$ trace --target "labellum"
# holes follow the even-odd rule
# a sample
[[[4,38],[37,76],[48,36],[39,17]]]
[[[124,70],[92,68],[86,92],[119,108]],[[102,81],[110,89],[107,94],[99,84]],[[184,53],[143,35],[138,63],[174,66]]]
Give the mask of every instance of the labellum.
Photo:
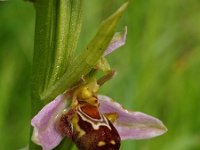
[[[98,107],[99,109],[99,104],[98,99],[95,94],[86,87],[84,86],[77,90],[75,90],[79,92],[73,92],[77,94],[75,94],[73,102],[77,104],[74,107],[72,103],[72,108],[68,111],[66,112],[64,111],[59,120],[57,128],[61,133],[69,138],[71,138],[80,150],[119,150],[120,146],[120,142],[121,140],[119,135],[117,131],[111,122],[111,120],[117,116],[112,114],[106,114],[111,117],[107,117],[103,114],[99,112]]]

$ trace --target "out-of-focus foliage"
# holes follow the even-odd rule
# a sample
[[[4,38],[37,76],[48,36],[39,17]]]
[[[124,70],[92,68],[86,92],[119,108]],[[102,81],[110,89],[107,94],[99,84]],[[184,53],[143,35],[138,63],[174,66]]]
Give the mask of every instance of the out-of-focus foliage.
[[[34,13],[32,5],[29,3],[24,2],[20,0],[0,2],[0,142],[1,140],[0,149],[3,150],[13,150],[18,149],[23,147],[27,145],[29,134],[30,108],[30,77],[32,57],[33,44],[34,20]]]
[[[154,0],[135,0],[131,4],[118,29],[123,29],[124,24],[128,26],[128,37],[126,46],[125,46],[108,57],[112,67],[118,71],[118,75],[111,81],[105,84],[102,88],[101,93],[105,94],[122,103],[126,108],[144,112],[150,114],[163,120],[169,131],[163,136],[152,139],[140,141],[128,141],[122,142],[122,150],[196,150],[200,149],[200,83],[199,77],[200,71],[200,5],[199,0],[170,0],[166,1]],[[28,142],[30,115],[30,74],[31,70],[34,36],[34,8],[31,3],[20,0],[11,1],[5,2],[0,2],[0,105],[0,149],[15,150],[26,146]],[[101,20],[107,16],[121,4],[122,0],[117,1],[113,0],[105,1],[107,0],[93,0],[89,2],[85,0],[85,16],[81,38],[79,42],[79,49],[83,47],[94,35]]]

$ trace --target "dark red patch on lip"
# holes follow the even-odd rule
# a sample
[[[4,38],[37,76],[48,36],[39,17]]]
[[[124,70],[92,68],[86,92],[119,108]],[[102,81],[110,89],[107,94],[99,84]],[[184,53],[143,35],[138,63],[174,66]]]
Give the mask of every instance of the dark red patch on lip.
[[[72,125],[70,121],[73,114],[74,114],[73,110],[70,110],[70,111],[64,114],[61,115],[63,116],[61,116],[56,128],[57,128],[57,130],[64,136],[68,136],[66,137],[71,138],[73,133],[72,129]]]
[[[96,106],[93,106],[89,104],[85,105],[84,105],[80,107],[83,112],[89,116],[94,119],[101,119],[98,109]]]
[[[108,119],[108,124],[104,125],[102,124],[96,131],[93,127],[92,124],[86,121],[84,121],[78,114],[79,119],[78,123],[79,127],[86,133],[83,136],[79,137],[78,136],[79,132],[74,131],[74,133],[72,137],[73,141],[76,143],[77,147],[81,150],[119,150],[120,146],[120,142],[121,140],[119,135],[117,131],[110,121]],[[98,143],[100,142],[103,143],[103,144]]]
[[[60,119],[59,123],[57,127],[57,130],[64,136],[68,136],[66,137],[71,138],[73,133],[72,132],[71,124],[68,119],[68,116],[66,115],[62,115]]]

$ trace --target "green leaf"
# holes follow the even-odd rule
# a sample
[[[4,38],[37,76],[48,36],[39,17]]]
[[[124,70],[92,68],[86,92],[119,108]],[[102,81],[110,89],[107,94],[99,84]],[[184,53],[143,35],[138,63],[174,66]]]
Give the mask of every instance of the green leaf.
[[[43,91],[45,85],[46,77],[48,55],[48,51],[50,48],[51,31],[52,15],[53,7],[57,7],[55,6],[54,5],[53,0],[40,0],[42,1],[37,1],[35,2],[36,14],[35,35],[33,65],[32,73],[31,98],[31,116],[34,116],[43,106],[42,102],[40,100],[40,95],[41,91]],[[39,146],[34,144],[31,140],[32,128],[30,130],[29,149],[34,150],[42,149]]]
[[[68,0],[58,0],[57,3],[57,8],[56,15],[57,13],[56,19],[57,21],[55,27],[55,40],[52,40],[53,45],[50,54],[50,58],[49,63],[51,66],[49,71],[48,80],[48,87],[54,85],[57,80],[62,76],[67,69],[67,68],[73,57],[74,50],[76,49],[77,43],[80,33],[82,22],[82,1],[80,0],[72,0],[74,1]]]
[[[96,65],[97,61],[99,60],[106,49],[112,38],[115,32],[116,27],[122,15],[126,9],[128,5],[128,2],[126,2],[112,15],[110,17],[103,21],[96,35],[81,54],[76,58],[68,68],[64,75],[53,85],[41,95],[42,100],[46,100],[44,101],[47,102],[53,99],[58,95],[65,91],[69,88],[83,76],[90,72],[92,68]]]

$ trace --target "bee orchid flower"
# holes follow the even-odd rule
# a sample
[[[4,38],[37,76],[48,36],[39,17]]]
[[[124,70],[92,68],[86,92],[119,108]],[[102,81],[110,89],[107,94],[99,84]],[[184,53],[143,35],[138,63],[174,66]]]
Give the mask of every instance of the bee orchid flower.
[[[84,150],[102,150],[106,149],[119,150],[121,140],[132,139],[144,139],[153,137],[158,136],[168,131],[161,121],[153,117],[140,112],[129,111],[125,109],[118,103],[114,101],[109,97],[98,94],[99,86],[97,80],[87,83],[75,88],[72,92],[66,92],[58,96],[52,101],[43,107],[38,113],[31,121],[31,125],[33,126],[33,130],[32,141],[41,146],[43,150],[51,150],[58,146],[64,137],[70,138],[76,145],[79,149]],[[127,28],[123,32],[115,34],[103,56],[105,56],[121,46],[124,45],[126,38]]]
[[[116,113],[118,117],[113,123],[114,126],[119,134],[121,140],[132,139],[144,139],[153,137],[158,136],[168,131],[161,121],[153,117],[140,112],[129,111],[123,108],[119,103],[115,102],[110,98],[106,96],[98,95],[99,107],[99,112],[102,114],[107,114]],[[64,136],[61,134],[57,128],[57,123],[58,119],[62,113],[67,111],[66,105],[68,101],[66,95],[59,95],[57,98],[45,106],[43,108],[32,120],[31,123],[34,128],[32,139],[37,144],[42,146],[43,150],[51,150],[59,145]]]

